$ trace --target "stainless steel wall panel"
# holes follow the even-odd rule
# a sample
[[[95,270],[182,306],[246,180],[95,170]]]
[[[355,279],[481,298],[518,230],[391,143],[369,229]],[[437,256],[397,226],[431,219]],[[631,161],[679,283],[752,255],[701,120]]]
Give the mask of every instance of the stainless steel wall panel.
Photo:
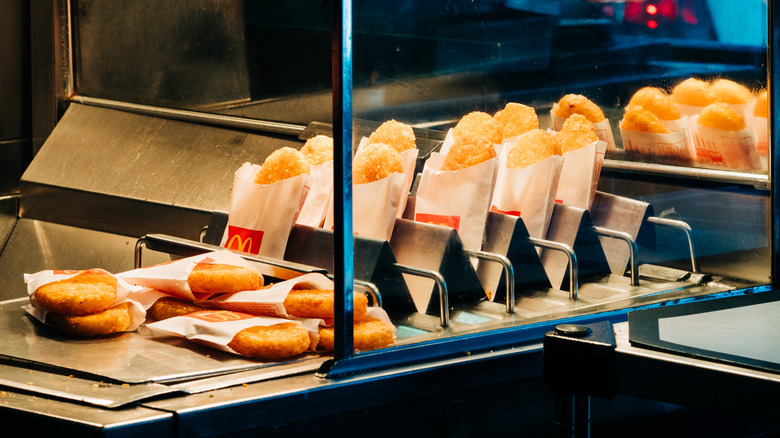
[[[300,147],[302,143],[297,138],[261,135],[73,103],[24,174],[20,183],[20,216],[139,237],[148,233],[161,233],[196,239],[200,229],[208,223],[208,215],[215,210],[228,211],[234,173],[244,162],[260,163],[274,150],[284,146]]]

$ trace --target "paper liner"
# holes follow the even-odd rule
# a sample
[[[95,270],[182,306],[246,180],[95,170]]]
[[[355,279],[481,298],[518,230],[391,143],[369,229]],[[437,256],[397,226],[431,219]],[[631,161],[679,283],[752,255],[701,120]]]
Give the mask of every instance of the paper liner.
[[[282,323],[294,322],[305,328],[309,334],[311,342],[308,351],[314,351],[319,340],[318,328],[323,322],[319,319],[289,319],[260,316],[226,310],[217,309],[195,312],[187,315],[174,317],[148,324],[146,325],[151,329],[165,331],[185,338],[191,341],[203,344],[219,350],[239,354],[228,345],[239,331],[253,326],[269,326]]]
[[[206,253],[166,263],[136,269],[117,274],[117,276],[131,284],[159,290],[182,299],[192,301],[199,301],[207,298],[212,294],[196,294],[191,291],[187,282],[187,278],[194,267],[199,263],[218,263],[245,267],[255,269],[248,261],[228,250],[221,250]]]
[[[684,160],[693,160],[692,149],[688,141],[687,131],[684,129],[680,129],[671,133],[652,133],[627,130],[621,128],[620,130],[623,141],[624,150],[650,156],[659,156],[677,158]]]
[[[333,193],[333,161],[329,161],[316,166],[312,166],[310,171],[311,177],[311,186],[305,198],[299,214],[296,220],[297,224],[305,225],[315,227],[321,227],[325,218]]]
[[[563,160],[562,156],[556,155],[521,169],[511,169],[506,167],[504,156],[507,154],[503,154],[497,177],[490,210],[498,212],[521,217],[531,237],[544,239],[552,213]],[[505,144],[504,151],[511,149],[511,145]]]
[[[389,241],[394,227],[395,220],[398,216],[397,212],[401,209],[399,203],[402,196],[404,180],[404,173],[395,173],[378,181],[362,184],[353,184],[353,233],[365,237]],[[332,199],[322,228],[332,230],[334,225],[333,200]]]
[[[697,125],[696,121],[697,117],[693,117],[690,122],[695,128],[692,133],[697,162],[711,166],[750,171],[761,170],[761,163],[755,143],[755,139],[752,131],[749,127],[740,131],[725,131]]]
[[[311,183],[311,176],[307,174],[300,175],[271,184],[263,185],[254,183],[254,179],[261,166],[245,163],[235,172],[228,222],[220,246],[239,251],[276,258],[283,258],[290,231],[302,206]]]
[[[27,290],[31,305],[23,307],[25,311],[39,321],[45,323],[48,312],[38,307],[36,302],[34,293],[39,287],[52,282],[71,278],[83,271],[50,270],[46,270],[31,274],[24,274],[24,279],[27,286]],[[134,292],[137,288],[115,275],[117,279],[117,286],[116,299],[108,306],[112,307],[127,302],[132,305],[129,307],[131,320],[130,326],[125,331],[127,332],[136,330],[144,321],[146,316],[145,309],[135,297]],[[102,269],[97,270],[113,275]]]
[[[466,249],[481,250],[486,222],[496,178],[499,160],[497,157],[465,169],[454,171],[441,171],[440,169],[445,157],[444,153],[432,153],[425,164],[416,197],[414,217],[416,221],[448,226],[457,230]]]
[[[310,273],[292,279],[273,284],[268,288],[255,291],[245,291],[215,296],[204,302],[209,305],[223,309],[259,315],[279,317],[289,317],[283,304],[289,292],[296,286],[302,288],[332,290],[334,286],[332,281],[323,274],[315,273]]]
[[[567,152],[563,154],[563,162],[555,198],[556,202],[588,210],[595,196],[607,143],[599,140],[577,150]]]

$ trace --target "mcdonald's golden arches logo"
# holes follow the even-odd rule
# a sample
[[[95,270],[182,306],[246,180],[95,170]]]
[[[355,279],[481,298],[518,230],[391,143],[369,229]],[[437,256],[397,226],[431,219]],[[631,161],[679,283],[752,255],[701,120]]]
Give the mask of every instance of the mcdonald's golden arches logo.
[[[264,232],[260,230],[255,230],[229,225],[228,228],[228,234],[225,248],[253,254],[258,254],[262,243]]]
[[[191,313],[186,316],[194,318],[207,322],[211,322],[213,323],[243,320],[257,317],[255,315],[239,312],[224,310],[205,310]]]

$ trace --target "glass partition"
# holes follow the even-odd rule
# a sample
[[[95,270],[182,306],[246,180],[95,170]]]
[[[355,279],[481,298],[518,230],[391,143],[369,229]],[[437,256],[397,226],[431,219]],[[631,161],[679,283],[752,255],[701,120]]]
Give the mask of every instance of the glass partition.
[[[578,0],[410,1],[376,2],[355,0],[353,7],[355,277],[380,300],[395,327],[398,345],[440,339],[767,284],[770,272],[770,208],[767,117],[767,3],[757,0],[736,3],[723,0]],[[314,0],[278,1],[169,1],[153,8],[140,1],[111,3],[76,0],[72,3],[76,91],[79,96],[316,127],[310,134],[328,134],[331,112],[331,2]],[[374,152],[379,164],[358,160],[361,151],[376,143],[392,144],[399,138],[412,139],[415,152],[410,159],[396,152]],[[332,229],[326,215],[308,231],[327,244]],[[290,261],[317,264],[310,252],[291,256]],[[384,137],[369,138],[383,125],[392,128]]]

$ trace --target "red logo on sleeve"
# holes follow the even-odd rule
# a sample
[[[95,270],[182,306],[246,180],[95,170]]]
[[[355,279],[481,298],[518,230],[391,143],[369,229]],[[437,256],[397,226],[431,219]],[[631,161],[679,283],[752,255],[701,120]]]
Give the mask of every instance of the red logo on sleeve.
[[[494,205],[492,205],[490,211],[492,212],[496,212],[514,216],[518,216],[517,217],[521,216],[521,212],[519,211],[504,211],[498,208]]]
[[[225,247],[228,249],[254,254],[258,254],[260,249],[264,233],[262,230],[253,230],[230,225],[228,225],[228,232],[227,241]]]
[[[453,228],[458,230],[460,221],[460,216],[453,216],[430,214],[426,214],[420,213],[415,215],[415,220],[419,222],[428,223]]]

